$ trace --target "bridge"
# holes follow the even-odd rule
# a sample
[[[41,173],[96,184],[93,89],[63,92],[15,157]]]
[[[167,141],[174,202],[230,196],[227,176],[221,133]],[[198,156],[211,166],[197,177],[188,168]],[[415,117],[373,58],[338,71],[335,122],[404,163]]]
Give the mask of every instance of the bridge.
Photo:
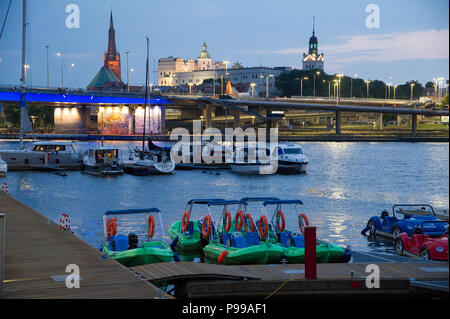
[[[189,122],[195,119],[200,119],[205,122],[205,128],[212,127],[214,121],[228,121],[228,115],[232,115],[233,127],[238,127],[242,118],[252,120],[252,125],[261,124],[269,129],[278,126],[279,121],[289,118],[325,117],[328,122],[335,121],[335,132],[337,136],[341,134],[342,114],[374,114],[375,124],[379,129],[383,127],[382,114],[393,114],[410,117],[411,127],[411,136],[416,136],[418,116],[449,116],[449,110],[438,110],[426,109],[417,101],[382,99],[363,99],[311,97],[275,98],[268,99],[248,97],[231,98],[227,96],[218,97],[186,94],[160,93],[151,92],[147,102],[150,106],[150,114],[156,105],[159,111],[154,120],[159,123],[156,133],[161,133],[165,131],[166,123],[166,116],[175,110],[179,110],[178,123],[184,120]],[[123,130],[117,133],[124,134],[139,133],[142,129],[143,114],[142,110],[145,100],[144,92],[108,91],[96,91],[77,89],[49,88],[27,88],[24,95],[27,104],[36,104],[49,106],[55,108],[55,130],[66,133],[86,133],[89,129],[89,116],[96,113],[99,123],[107,118],[106,114],[123,113],[122,123],[129,123],[127,130]],[[19,87],[7,86],[0,86],[0,104],[17,103],[21,100],[22,94]],[[65,111],[70,108],[71,112]],[[106,128],[106,124],[101,127]]]

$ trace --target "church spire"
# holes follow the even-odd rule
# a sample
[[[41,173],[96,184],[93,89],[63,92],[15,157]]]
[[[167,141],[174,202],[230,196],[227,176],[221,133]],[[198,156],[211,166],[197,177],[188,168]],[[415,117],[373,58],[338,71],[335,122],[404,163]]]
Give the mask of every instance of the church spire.
[[[110,25],[108,33],[108,48],[106,53],[104,57],[104,66],[111,70],[116,74],[119,79],[121,78],[120,63],[120,56],[116,50],[115,33],[113,22],[112,10],[111,9],[110,18]]]
[[[113,22],[112,11],[111,9],[110,16],[110,28],[108,29],[113,30],[114,30]]]
[[[315,34],[315,16],[313,16],[313,37]]]

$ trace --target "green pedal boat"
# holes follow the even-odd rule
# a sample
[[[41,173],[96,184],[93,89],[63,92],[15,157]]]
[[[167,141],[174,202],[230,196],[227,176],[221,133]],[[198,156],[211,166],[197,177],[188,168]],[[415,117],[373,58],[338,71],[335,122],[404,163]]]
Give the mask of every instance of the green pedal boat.
[[[222,199],[190,199],[187,204],[182,219],[171,224],[168,230],[169,235],[173,241],[171,245],[177,250],[190,253],[201,252],[203,247],[206,242],[204,238],[202,241],[201,228],[199,220],[191,220],[194,205],[206,205],[212,201],[222,201]]]
[[[298,200],[272,200],[263,202],[264,212],[267,205],[275,205],[276,208],[272,217],[269,229],[269,239],[284,250],[283,258],[289,263],[303,263],[305,256],[305,240],[303,235],[304,227],[309,225],[309,221],[305,214],[299,212],[299,205],[303,205],[302,201]],[[350,260],[351,254],[349,250],[340,246],[335,245],[318,240],[316,242],[316,259],[318,263],[347,262]],[[283,211],[281,209],[281,205],[295,205],[296,209],[299,226],[301,232],[293,232],[285,230],[285,219]]]
[[[104,215],[104,229],[107,240],[103,245],[101,249],[104,255],[115,260],[128,267],[136,266],[159,262],[171,262],[175,254],[164,241],[155,239],[155,237],[161,237],[163,229],[161,214],[160,210],[156,208],[150,208],[148,209],[136,209],[107,211]],[[147,240],[140,243],[137,234],[133,232],[129,232],[127,236],[117,233],[118,217],[124,218],[123,224],[127,226],[134,223],[137,225],[143,223],[129,218],[129,215],[146,214],[147,224]],[[155,216],[159,217],[160,226],[157,232],[155,232],[156,225]]]
[[[245,232],[239,232],[246,223],[242,210],[245,210],[246,202],[242,201],[222,201],[218,202],[210,202],[207,206],[223,206],[223,211],[220,219],[224,223],[218,227],[214,227],[214,222],[211,215],[206,215],[203,220],[202,228],[203,236],[209,239],[209,243],[203,249],[205,261],[211,263],[216,263],[230,265],[255,264],[266,264],[279,262],[284,253],[283,248],[274,244],[260,240],[260,234],[254,230],[254,224],[252,229],[245,226]],[[234,227],[232,227],[231,219],[231,215],[227,206],[239,204],[238,212],[236,213]],[[236,231],[230,233],[231,227]]]

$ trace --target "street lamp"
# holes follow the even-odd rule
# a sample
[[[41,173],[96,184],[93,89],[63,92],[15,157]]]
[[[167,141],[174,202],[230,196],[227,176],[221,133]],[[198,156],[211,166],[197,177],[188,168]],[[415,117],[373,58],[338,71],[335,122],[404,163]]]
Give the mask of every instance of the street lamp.
[[[396,85],[392,88],[394,89],[393,92],[393,98],[395,101],[395,91],[397,87],[397,85]]]
[[[131,77],[134,72],[134,68],[131,68],[130,71],[131,72],[130,75],[130,85],[131,83],[131,78],[133,77]]]
[[[316,74],[319,75],[320,75],[320,71],[316,71],[318,72],[314,72],[314,81],[313,88],[314,86],[313,93],[314,98],[316,95],[315,88],[316,78]]]
[[[69,72],[69,86],[72,87],[71,78],[71,69],[75,67],[75,64],[73,63],[71,63],[69,69],[68,68]]]
[[[47,88],[49,88],[49,66],[48,51],[49,45],[44,46],[46,49],[46,60],[47,66],[46,64],[47,68],[46,70],[47,72]]]
[[[61,87],[64,87],[63,80],[63,57],[61,53],[59,52],[58,51],[57,56],[59,56],[61,59]]]
[[[413,83],[410,84],[411,88],[411,95],[410,99],[412,102],[413,98],[413,88],[415,84]]]
[[[254,87],[257,85],[254,83],[252,83],[250,84],[251,88],[251,96],[254,97]]]
[[[303,96],[302,92],[303,84],[302,85],[303,80],[308,80],[308,77],[304,77],[300,79],[301,81],[301,98]]]
[[[274,76],[273,74],[268,74],[270,75],[263,75],[259,76],[262,78],[266,78],[266,99],[270,98],[269,97],[268,86],[268,82],[269,78],[270,78]]]
[[[369,85],[371,82],[372,81],[368,80],[364,82],[367,84],[367,98],[369,98]]]
[[[336,76],[338,77],[338,91],[337,89],[338,97],[337,101],[339,104],[340,98],[340,94],[341,82],[341,78],[345,75],[341,74],[337,74]]]
[[[128,54],[131,52],[127,51],[124,53],[126,53],[127,69],[127,89],[128,93],[130,91],[129,84],[129,74],[128,59]]]

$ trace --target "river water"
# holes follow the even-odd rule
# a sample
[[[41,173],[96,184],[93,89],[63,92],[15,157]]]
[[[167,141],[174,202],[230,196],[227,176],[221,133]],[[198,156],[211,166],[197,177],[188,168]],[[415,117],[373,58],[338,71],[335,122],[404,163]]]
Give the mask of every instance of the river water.
[[[76,234],[97,248],[103,241],[103,213],[107,210],[156,207],[162,211],[164,227],[181,218],[187,201],[192,198],[214,198],[237,199],[247,196],[274,196],[284,199],[301,199],[304,204],[301,209],[308,217],[311,224],[318,226],[317,237],[341,245],[351,245],[353,249],[362,250],[392,251],[392,244],[382,241],[370,241],[359,233],[371,215],[379,215],[383,209],[391,210],[392,204],[427,203],[437,208],[449,208],[449,145],[445,143],[301,143],[309,159],[307,174],[298,175],[242,176],[228,170],[206,171],[199,170],[185,171],[176,170],[171,176],[140,176],[124,175],[112,178],[104,178],[83,174],[79,171],[71,172],[65,177],[43,172],[9,172],[6,178],[0,179],[0,183],[6,181],[13,196],[57,223],[62,212],[70,215],[72,228]],[[294,207],[285,207],[287,229],[298,231]],[[108,142],[125,150],[140,144],[132,142]],[[17,142],[0,141],[0,149],[17,148]],[[249,209],[256,216],[261,215],[261,206],[252,203]],[[207,207],[198,207],[193,218],[208,213]],[[213,215],[218,216],[219,210],[214,210]],[[141,221],[133,226],[144,226]],[[274,212],[268,211],[269,217]],[[80,148],[86,146],[81,142]]]

